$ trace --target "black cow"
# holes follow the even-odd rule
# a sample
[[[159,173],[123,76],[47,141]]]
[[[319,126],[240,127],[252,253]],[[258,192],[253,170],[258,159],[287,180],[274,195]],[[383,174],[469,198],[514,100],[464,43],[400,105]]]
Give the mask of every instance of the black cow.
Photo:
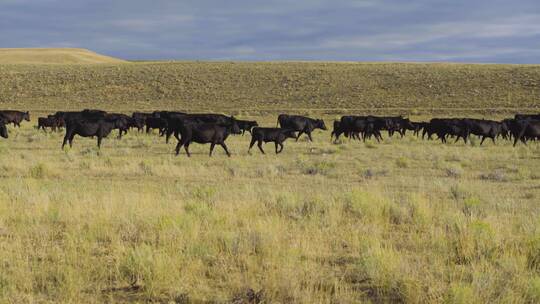
[[[540,120],[533,120],[529,119],[527,120],[515,120],[513,127],[517,130],[520,130],[516,134],[513,145],[515,146],[520,139],[525,145],[527,140],[536,140],[540,139]]]
[[[236,120],[237,123],[239,127],[242,132],[242,135],[246,134],[245,133],[245,131],[248,131],[250,133],[252,133],[252,129],[256,127],[258,127],[258,123],[256,121],[240,120]]]
[[[281,153],[284,147],[283,142],[288,138],[297,138],[294,130],[279,128],[267,128],[255,127],[252,131],[252,136],[248,152],[249,155],[251,150],[256,141],[260,151],[264,154],[265,153],[262,147],[263,141],[264,143],[271,142],[275,142],[275,154]],[[280,148],[278,151],[278,146]]]
[[[303,133],[307,134],[310,141],[313,141],[311,135],[312,131],[316,129],[327,130],[326,126],[323,120],[319,119],[314,119],[304,116],[294,115],[280,114],[277,121],[278,125],[284,128],[300,132],[297,135],[296,142]]]
[[[66,133],[63,141],[62,150],[68,141],[71,148],[72,146],[72,142],[75,136],[78,135],[84,137],[90,137],[97,136],[97,145],[100,149],[102,139],[106,137],[110,134],[113,129],[121,127],[121,120],[115,119],[111,120],[101,119],[91,119],[89,120],[71,120],[67,121],[66,128]]]
[[[117,113],[107,113],[105,114],[104,115],[104,119],[110,121],[116,121],[116,123],[114,129],[118,129],[119,133],[118,138],[120,139],[124,133],[126,135],[130,127],[130,123],[133,119],[131,117],[125,114]]]
[[[189,114],[181,112],[166,112],[165,114],[168,124],[166,132],[166,143],[168,143],[170,136],[174,133],[176,137],[178,135],[180,126],[182,126],[184,122],[205,123],[211,123],[219,125],[230,125],[234,124],[238,125],[238,121],[232,116],[227,116],[222,114],[204,113]],[[160,116],[162,117],[165,115],[161,112]]]
[[[23,120],[30,121],[30,116],[29,112],[25,112],[9,110],[3,110],[1,111],[0,112],[0,118],[3,118],[4,123],[6,124],[13,123],[14,126],[19,127],[20,127],[20,124]]]
[[[149,132],[153,129],[159,129],[159,133],[161,137],[166,131],[168,127],[168,120],[163,118],[160,118],[150,117],[146,119],[146,133],[151,133]]]
[[[472,119],[464,119],[464,123],[467,124],[467,129],[468,133],[482,137],[480,144],[481,146],[486,138],[491,138],[494,144],[495,142],[495,138],[499,136],[503,131],[503,124],[500,122],[488,120]]]
[[[41,129],[46,132],[46,128],[51,128],[51,131],[56,131],[58,127],[59,129],[59,124],[58,119],[57,119],[53,116],[50,116],[46,117],[39,117],[38,120],[37,130]]]
[[[181,123],[179,130],[180,138],[178,137],[178,133],[174,133],[179,142],[176,147],[176,155],[178,155],[182,146],[184,146],[188,158],[190,155],[188,148],[191,143],[194,142],[204,144],[211,143],[209,155],[210,157],[216,144],[221,145],[229,157],[231,156],[225,143],[225,141],[230,134],[240,134],[241,132],[235,120],[232,121],[231,124],[223,125],[212,123],[203,123],[191,121],[188,120]]]
[[[333,129],[331,133],[331,141],[334,137],[335,135],[336,139],[335,138],[334,143],[337,142],[338,139],[340,135],[344,133],[345,131],[341,124],[341,121],[335,120],[334,119],[333,125]]]
[[[8,138],[8,133],[7,128],[5,122],[1,116],[0,118],[0,137],[7,138]]]
[[[425,125],[422,136],[423,139],[427,133],[429,140],[433,134],[436,134],[443,144],[447,141],[446,138],[448,135],[456,137],[456,143],[461,137],[467,144],[467,139],[470,132],[470,126],[466,123],[464,119],[454,118],[447,119],[435,118],[430,120],[429,124]]]

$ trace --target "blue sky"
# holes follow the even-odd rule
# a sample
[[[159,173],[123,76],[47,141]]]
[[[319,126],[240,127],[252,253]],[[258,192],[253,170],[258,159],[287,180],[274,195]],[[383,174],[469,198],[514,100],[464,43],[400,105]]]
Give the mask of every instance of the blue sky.
[[[196,1],[146,0],[0,0],[0,47],[80,47],[127,59],[232,60],[327,60],[350,61],[434,61],[524,63],[540,63],[540,0],[468,0],[443,1],[439,0],[348,0],[293,0],[223,0],[219,1],[201,0]]]

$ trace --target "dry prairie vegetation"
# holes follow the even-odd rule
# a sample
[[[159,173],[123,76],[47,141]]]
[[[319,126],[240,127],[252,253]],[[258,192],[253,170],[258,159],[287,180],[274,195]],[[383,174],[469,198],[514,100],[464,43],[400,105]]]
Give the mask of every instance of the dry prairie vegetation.
[[[477,65],[465,64],[337,63],[281,62],[269,63],[231,62],[144,62],[110,65],[0,65],[0,107],[47,111],[54,109],[78,109],[89,107],[130,111],[134,109],[173,109],[243,111],[247,114],[275,113],[284,110],[304,112],[340,114],[345,111],[358,113],[447,114],[458,115],[469,112],[487,115],[512,113],[518,111],[539,111],[540,65]]]
[[[328,132],[316,132],[315,143],[286,141],[284,153],[274,156],[271,145],[266,146],[267,155],[246,155],[250,137],[234,136],[227,142],[234,156],[228,159],[217,146],[214,158],[207,158],[208,146],[191,145],[193,157],[173,156],[173,144],[166,145],[161,137],[132,132],[121,140],[106,138],[101,152],[95,148],[95,140],[76,138],[73,149],[60,150],[63,133],[41,133],[32,128],[38,113],[33,113],[33,123],[25,123],[22,129],[10,129],[10,139],[0,141],[0,302],[63,302],[67,303],[138,302],[332,303],[385,302],[433,303],[536,303],[540,301],[540,146],[536,143],[515,148],[505,142],[465,145],[422,141],[410,135],[367,144],[346,141],[331,145]],[[166,109],[224,112],[258,120],[262,125],[273,126],[278,111],[324,115],[328,126],[339,113],[400,113],[458,116],[464,113],[497,118],[517,110],[538,110],[539,66],[432,64],[279,63],[217,63],[177,62],[173,63],[134,63],[114,65],[0,65],[0,108],[30,109],[44,114],[63,109],[99,108],[115,111]]]
[[[283,303],[428,302],[468,303],[473,302],[500,302],[531,303],[540,300],[540,240],[538,199],[540,195],[540,145],[513,148],[507,143],[465,146],[422,141],[410,135],[403,139],[387,139],[382,144],[349,142],[334,145],[329,142],[328,133],[317,132],[314,143],[289,141],[281,155],[246,154],[250,136],[235,136],[228,142],[234,156],[228,159],[218,147],[214,158],[207,158],[208,146],[192,145],[193,158],[172,155],[173,144],[166,145],[157,135],[131,133],[123,139],[107,138],[101,152],[95,149],[95,140],[75,138],[73,150],[60,150],[62,134],[43,134],[26,125],[20,130],[12,130],[10,139],[0,141],[0,263],[0,296],[6,301],[36,302],[175,301],[181,303],[204,301],[218,302],[258,300]],[[269,125],[275,122],[268,117],[253,117]]]

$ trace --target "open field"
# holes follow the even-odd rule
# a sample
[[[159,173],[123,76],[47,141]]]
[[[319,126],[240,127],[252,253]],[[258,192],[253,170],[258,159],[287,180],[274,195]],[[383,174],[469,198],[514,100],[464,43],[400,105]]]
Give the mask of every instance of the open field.
[[[132,131],[120,141],[115,130],[97,151],[95,139],[75,138],[73,149],[60,150],[63,133],[45,133],[35,130],[37,116],[63,109],[99,108],[112,111],[168,109],[232,113],[243,119],[257,119],[262,126],[275,126],[277,112],[306,113],[323,117],[330,128],[332,119],[345,113],[410,114],[412,120],[426,119],[432,115],[501,118],[517,111],[539,112],[540,66],[499,65],[312,63],[132,63],[112,65],[0,65],[0,108],[32,110],[32,123],[24,122],[20,130],[9,126],[10,138],[0,143],[0,302],[32,303],[39,302],[89,303],[138,301],[143,302],[328,303],[406,302],[411,303],[536,303],[540,302],[540,147],[539,143],[512,147],[510,142],[458,144],[423,141],[413,136],[386,138],[382,141],[330,143],[330,132],[314,132],[315,143],[286,141],[283,153],[274,156],[272,143],[265,146],[268,155],[261,155],[256,148],[248,155],[249,136],[233,136],[226,142],[234,156],[227,158],[218,146],[212,159],[207,156],[209,146],[191,145],[192,158],[173,155],[175,140],[168,145],[156,134],[148,135]]]
[[[172,155],[173,144],[166,145],[157,135],[131,133],[120,141],[110,136],[99,153],[93,140],[76,137],[73,150],[60,150],[62,133],[46,134],[33,130],[28,123],[20,130],[11,130],[11,139],[0,141],[0,261],[3,266],[0,276],[0,295],[3,300],[26,302],[178,301],[182,302],[247,300],[251,289],[267,302],[335,302],[339,303],[399,301],[406,302],[498,302],[531,303],[540,300],[540,212],[538,202],[540,195],[540,145],[513,147],[507,142],[467,145],[422,141],[412,136],[388,139],[381,144],[350,142],[330,144],[328,132],[316,132],[315,143],[287,141],[282,155],[246,154],[250,136],[234,136],[227,142],[234,156],[228,159],[218,146],[214,158],[207,158],[208,146],[192,145],[192,158]],[[253,117],[268,126],[275,122],[268,117]]]
[[[540,65],[500,65],[397,63],[367,63],[247,62],[142,62],[144,63],[85,65],[0,65],[0,107],[44,111],[64,109],[100,108],[120,111],[167,109],[187,109],[195,111],[223,111],[245,115],[274,114],[284,110],[317,114],[369,113],[456,115],[470,114],[481,115],[508,114],[518,111],[540,111]]]

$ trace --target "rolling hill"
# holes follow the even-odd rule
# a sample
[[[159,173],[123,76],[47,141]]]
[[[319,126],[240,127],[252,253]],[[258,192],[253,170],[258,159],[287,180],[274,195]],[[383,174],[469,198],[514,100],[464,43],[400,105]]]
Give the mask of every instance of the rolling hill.
[[[75,48],[0,48],[0,64],[96,64],[105,63],[109,64],[122,63],[127,61],[99,54],[85,49]]]

